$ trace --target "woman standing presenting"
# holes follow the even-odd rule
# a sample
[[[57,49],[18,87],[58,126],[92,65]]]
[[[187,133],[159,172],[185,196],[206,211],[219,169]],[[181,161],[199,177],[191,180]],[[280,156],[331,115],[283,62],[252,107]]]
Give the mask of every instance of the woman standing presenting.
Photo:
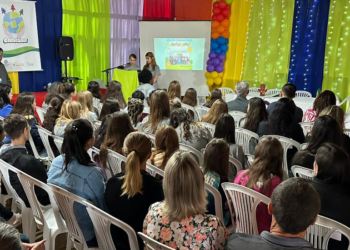
[[[140,67],[136,64],[137,56],[134,54],[130,54],[129,59],[129,63],[127,67],[124,69],[128,71],[136,70],[140,70]]]
[[[153,78],[153,85],[157,90],[157,84],[158,78],[161,74],[160,73],[160,69],[156,62],[154,55],[152,52],[148,52],[145,57],[146,57],[146,63],[144,67],[151,71]]]

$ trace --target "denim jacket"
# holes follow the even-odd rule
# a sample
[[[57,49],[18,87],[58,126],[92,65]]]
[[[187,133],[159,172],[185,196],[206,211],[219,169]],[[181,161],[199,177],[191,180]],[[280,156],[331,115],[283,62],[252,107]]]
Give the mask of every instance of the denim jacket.
[[[63,170],[64,160],[64,155],[61,155],[54,159],[48,172],[48,180],[47,182],[58,186],[67,190],[72,193],[82,197],[92,202],[96,206],[105,211],[107,211],[104,198],[105,188],[105,180],[102,172],[100,168],[91,166],[87,166],[81,165],[75,158],[68,166],[67,171]],[[84,206],[80,205],[74,205],[74,212],[78,222],[86,241],[88,241],[94,238],[95,234],[92,222]]]

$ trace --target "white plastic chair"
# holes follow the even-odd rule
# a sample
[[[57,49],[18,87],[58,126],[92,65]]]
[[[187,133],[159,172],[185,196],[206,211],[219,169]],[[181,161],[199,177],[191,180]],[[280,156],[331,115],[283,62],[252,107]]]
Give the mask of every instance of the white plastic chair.
[[[222,183],[223,190],[224,190],[228,201],[232,201],[232,203],[228,202],[232,221],[234,221],[234,212],[236,216],[237,225],[236,232],[242,233],[259,235],[257,223],[256,210],[260,202],[264,203],[268,205],[271,199],[251,189],[237,184],[231,183]]]
[[[41,122],[42,124],[44,121],[44,117],[47,111],[47,110],[44,109],[39,107],[36,107],[36,111],[38,115]]]
[[[249,148],[249,144],[251,139],[256,139],[254,140],[259,141],[259,135],[249,130],[241,128],[236,128],[235,131],[235,138],[236,144],[242,146],[244,154],[246,155],[250,155]]]
[[[194,155],[194,157],[197,161],[200,167],[201,166],[202,166],[204,162],[204,158],[202,153],[196,149],[190,146],[180,143],[179,144],[179,150],[183,152],[189,152]]]
[[[95,121],[94,120],[93,125],[95,130],[97,130],[101,125],[101,121],[97,121],[99,120]]]
[[[235,157],[229,156],[229,180],[230,182],[234,182],[234,180],[236,176],[234,173],[237,173],[241,171],[242,171],[243,168],[241,162],[234,158]],[[236,172],[232,168],[232,166],[236,168]]]
[[[185,109],[187,112],[192,111],[194,116],[194,118],[193,116],[195,122],[198,122],[199,121],[197,112],[196,112],[195,108],[189,105],[182,103],[181,102],[181,107]]]
[[[311,243],[314,247],[316,249],[320,249],[324,250],[328,249],[328,244],[331,237],[333,233],[340,233],[345,236],[349,241],[350,239],[350,228],[338,222],[320,215],[318,215],[317,220],[315,224],[308,227],[305,237],[305,239]],[[350,250],[350,246],[349,245],[348,250]]]
[[[41,139],[48,154],[48,160],[52,162],[52,161],[55,157],[55,156],[51,148],[49,140],[49,137],[52,137],[52,133],[44,128],[38,125],[37,124],[38,131]]]
[[[254,160],[254,156],[249,154],[250,155],[246,155],[248,163],[247,161],[248,168],[249,166],[249,169],[252,164]]]
[[[87,211],[93,223],[99,248],[100,249],[116,250],[112,237],[110,227],[111,229],[111,224],[123,230],[128,236],[129,243],[130,249],[139,249],[137,237],[135,231],[129,225],[118,219],[108,214],[90,203],[85,203],[86,207],[87,207]]]
[[[10,182],[9,170],[16,174],[20,171],[17,169],[0,159],[0,170],[2,174],[2,180],[5,185],[7,192],[11,194],[17,206],[21,211],[22,219],[22,225],[23,233],[30,239],[30,243],[35,241],[36,231],[36,222],[35,224],[33,213],[31,208],[26,207],[26,206],[24,202],[19,196],[16,191],[12,186]]]
[[[345,134],[350,137],[350,129],[345,129],[344,131],[344,135]]]
[[[209,108],[202,106],[196,106],[195,109],[197,113],[198,117],[198,118],[200,121],[202,117],[206,114],[207,114],[210,109],[211,108]]]
[[[296,97],[308,97],[312,98],[312,94],[310,92],[306,91],[296,91]]]
[[[215,130],[215,128],[216,126],[212,124],[204,122],[199,122],[199,124],[206,128],[210,131],[211,135],[214,136]]]
[[[108,153],[107,160],[107,167],[111,170],[113,175],[115,175],[122,172],[122,163],[125,162],[126,162],[126,157],[112,150],[108,149],[107,148]]]
[[[29,142],[33,153],[35,158],[39,160],[40,161],[44,162],[48,161],[48,157],[41,157],[38,152],[32,137],[30,135],[29,140]]]
[[[55,240],[57,235],[64,233],[68,233],[68,229],[67,229],[63,220],[59,212],[59,210],[50,187],[46,184],[41,182],[30,176],[20,171],[17,174],[17,175],[22,185],[29,202],[32,209],[33,215],[38,228],[43,231],[43,237],[46,241],[45,245],[46,249],[55,249]],[[42,206],[38,200],[34,190],[35,186],[39,187],[46,191],[49,197],[51,205],[46,209]],[[71,250],[71,240],[67,239],[67,243],[66,250]]]
[[[308,133],[310,133],[314,124],[313,122],[300,122],[299,125],[302,127],[304,134],[305,137]]]
[[[147,163],[146,166],[146,170],[150,175],[154,177],[158,174],[159,176],[164,177],[164,171],[153,165],[149,163]]]
[[[273,96],[280,95],[280,92],[283,90],[279,89],[270,89],[266,91],[265,96]]]
[[[314,176],[314,171],[310,169],[303,167],[295,165],[296,166],[292,166],[291,169],[292,172],[294,177],[298,177],[303,178],[308,180],[312,180]]]
[[[56,146],[60,153],[61,153],[62,146],[63,144],[64,138],[56,136],[52,136],[54,140],[54,142]]]
[[[83,234],[80,228],[73,209],[75,203],[85,206],[86,203],[89,203],[89,201],[66,190],[52,184],[47,184],[50,186],[56,202],[68,229],[69,238],[73,243],[73,245],[77,250],[95,249],[97,250],[99,248],[88,248]]]
[[[174,250],[174,249],[159,242],[140,232],[138,232],[139,237],[142,239],[147,250]]]
[[[237,97],[236,93],[226,93],[226,94],[222,96],[222,97],[225,102],[229,102],[235,100]]]
[[[220,87],[222,88],[218,88],[222,93],[223,96],[229,93],[234,93],[233,89],[226,87]]]
[[[346,113],[350,113],[350,96],[348,97],[347,97],[337,106],[341,106],[348,101],[349,101],[349,105],[347,111],[346,109]]]
[[[202,105],[206,102],[206,98],[209,97],[211,97],[211,94],[209,90],[207,89],[199,89],[201,90],[197,90],[197,99],[198,105]]]
[[[309,143],[304,143],[300,145],[301,150],[302,150],[306,149]]]
[[[222,198],[220,192],[215,188],[209,184],[207,183],[205,183],[205,187],[206,191],[207,191],[212,194],[212,195],[214,199],[215,215],[223,222],[224,222],[223,213],[222,202]]]
[[[235,123],[235,127],[237,128],[239,127],[239,123],[241,119],[245,117],[248,114],[238,111],[231,111],[227,113],[232,116],[234,119]]]
[[[250,89],[249,87],[249,92],[252,93],[259,93],[260,88],[255,87],[251,87]]]

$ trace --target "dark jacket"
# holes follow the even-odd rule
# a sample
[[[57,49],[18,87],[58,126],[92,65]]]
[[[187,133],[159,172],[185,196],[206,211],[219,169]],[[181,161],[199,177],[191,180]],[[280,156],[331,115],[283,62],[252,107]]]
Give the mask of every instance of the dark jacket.
[[[227,102],[228,107],[228,111],[239,111],[245,113],[247,113],[248,104],[249,102],[245,97],[237,96],[237,98],[235,100]]]
[[[11,146],[8,144],[1,146],[0,153],[0,158],[9,164],[38,180],[42,182],[47,183],[47,177],[46,170],[42,164],[39,161],[29,154],[24,146]],[[12,186],[16,191],[19,196],[25,203],[27,207],[31,207],[29,203],[23,188],[17,176],[17,174],[10,172],[10,182]],[[50,201],[47,193],[41,188],[35,187],[35,192],[40,203],[44,206],[50,204]]]
[[[12,84],[7,72],[7,71],[4,64],[0,62],[0,77],[2,81],[3,84],[7,84],[8,86],[12,86]]]
[[[38,128],[35,126],[39,125],[36,119],[32,116],[28,117],[26,116],[28,122],[31,128],[30,133],[35,145],[38,152],[40,152],[45,148],[38,131]],[[25,145],[30,155],[34,155],[29,142],[28,140]]]
[[[295,107],[295,111],[294,114],[293,119],[295,123],[299,123],[302,122],[303,114],[304,113],[303,110],[295,105],[294,101],[291,101],[292,105]],[[277,101],[272,103],[268,106],[267,110],[269,114],[273,111],[274,108],[277,103]]]

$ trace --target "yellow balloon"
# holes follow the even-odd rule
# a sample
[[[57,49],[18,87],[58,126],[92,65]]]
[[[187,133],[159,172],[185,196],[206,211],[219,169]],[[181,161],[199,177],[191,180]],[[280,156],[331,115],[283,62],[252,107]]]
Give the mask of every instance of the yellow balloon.
[[[212,86],[214,82],[215,81],[211,78],[209,78],[209,80],[208,78],[206,82],[208,86]]]
[[[218,72],[218,77],[222,78],[223,76],[223,72],[219,73]]]
[[[205,72],[205,75],[206,79],[212,78],[211,75],[211,73],[209,72]]]
[[[218,77],[218,73],[216,71],[212,71],[214,72],[211,72],[211,76],[214,80],[215,79]]]
[[[214,82],[216,85],[220,85],[222,83],[222,79],[218,77],[219,78],[215,78],[214,81]]]

